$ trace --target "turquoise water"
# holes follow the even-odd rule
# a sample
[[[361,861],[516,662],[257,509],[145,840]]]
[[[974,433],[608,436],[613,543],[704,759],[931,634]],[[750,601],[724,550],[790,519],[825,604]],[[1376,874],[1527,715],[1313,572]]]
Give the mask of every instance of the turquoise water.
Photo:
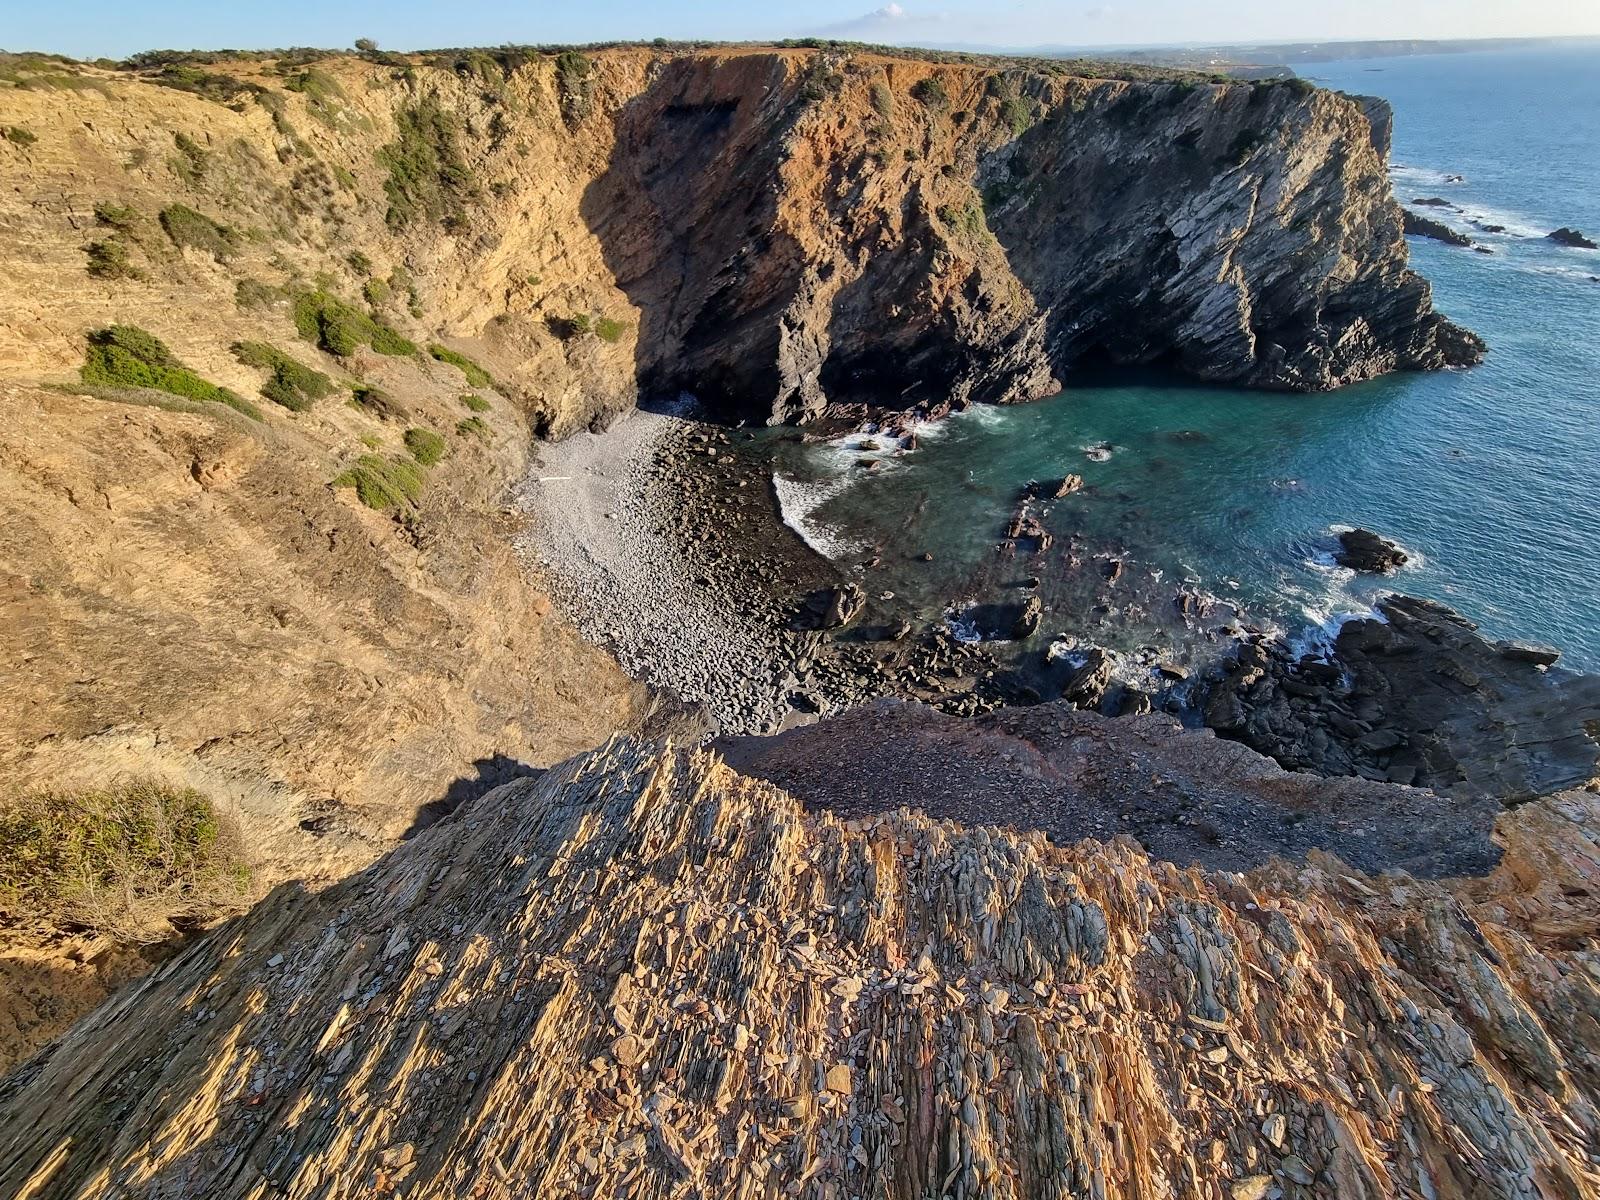
[[[1563,224],[1600,236],[1600,44],[1587,47],[1339,63],[1314,78],[1326,86],[1386,96],[1395,108],[1394,179],[1398,198],[1443,195],[1461,210],[1431,210],[1494,249],[1493,256],[1413,239],[1412,262],[1434,284],[1436,306],[1488,339],[1489,359],[1470,371],[1396,376],[1321,396],[1289,396],[1121,379],[1113,386],[1080,385],[1037,405],[973,411],[928,432],[911,454],[887,455],[844,444],[779,447],[777,469],[787,512],[813,541],[859,574],[883,607],[930,611],[1005,598],[1019,575],[1037,575],[1049,606],[1044,635],[1106,639],[1107,629],[1156,648],[1187,636],[1169,610],[1178,586],[1237,603],[1252,618],[1294,633],[1367,609],[1379,590],[1401,590],[1446,601],[1498,636],[1530,637],[1562,646],[1571,666],[1600,669],[1600,281],[1600,252],[1560,248],[1541,236]],[[1085,491],[1051,505],[1045,521],[1057,541],[1044,555],[1015,557],[996,551],[1021,484],[1070,472],[1084,476]],[[1361,524],[1395,538],[1414,554],[1414,564],[1388,580],[1360,579],[1328,563],[1334,529]],[[1101,571],[1108,556],[1128,563],[1120,589],[1107,589]],[[1472,220],[1508,227],[1504,234],[1484,234]],[[1111,457],[1093,462],[1085,450],[1103,444]],[[1227,623],[1223,613],[1199,624],[1203,630]]]

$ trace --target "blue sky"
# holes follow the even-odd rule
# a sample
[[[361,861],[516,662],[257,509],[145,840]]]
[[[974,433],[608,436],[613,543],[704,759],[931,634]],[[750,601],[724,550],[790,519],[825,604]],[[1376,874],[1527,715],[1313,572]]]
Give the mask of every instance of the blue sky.
[[[714,0],[692,4],[637,0],[515,4],[462,0],[446,4],[409,0],[372,0],[346,4],[296,0],[243,4],[219,0],[0,0],[0,48],[59,51],[81,57],[120,56],[144,48],[251,48],[293,45],[344,46],[363,35],[395,49],[656,37],[742,39],[819,35],[908,44],[1045,45],[1119,45],[1351,38],[1600,34],[1600,0],[1324,0],[1312,6],[1269,0],[959,0],[900,0],[879,6],[863,0]]]

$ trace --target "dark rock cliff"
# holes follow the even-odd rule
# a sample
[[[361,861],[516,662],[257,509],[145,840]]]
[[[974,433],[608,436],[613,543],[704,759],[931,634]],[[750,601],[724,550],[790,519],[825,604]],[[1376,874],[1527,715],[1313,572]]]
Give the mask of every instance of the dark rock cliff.
[[[638,363],[647,390],[690,389],[743,415],[791,420],[843,401],[901,406],[1035,399],[1086,361],[1166,365],[1197,378],[1257,387],[1318,391],[1392,371],[1476,363],[1484,345],[1433,311],[1427,283],[1408,268],[1401,213],[1386,179],[1387,107],[1297,85],[1131,83],[886,61],[772,58],[714,63],[678,60],[617,113],[617,151],[586,201],[621,286],[643,313]]]

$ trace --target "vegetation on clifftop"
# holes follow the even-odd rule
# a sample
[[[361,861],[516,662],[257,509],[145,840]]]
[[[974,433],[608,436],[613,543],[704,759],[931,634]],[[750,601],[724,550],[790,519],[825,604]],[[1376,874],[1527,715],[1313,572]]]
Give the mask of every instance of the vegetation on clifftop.
[[[316,290],[294,292],[292,296],[294,322],[300,337],[339,357],[348,357],[362,345],[369,345],[377,353],[390,356],[405,356],[417,353],[417,346],[388,325],[342,300],[320,287]]]

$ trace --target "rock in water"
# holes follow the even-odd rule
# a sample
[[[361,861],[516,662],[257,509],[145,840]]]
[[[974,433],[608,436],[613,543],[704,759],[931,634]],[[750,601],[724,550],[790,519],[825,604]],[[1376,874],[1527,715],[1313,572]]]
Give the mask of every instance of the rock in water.
[[[1408,210],[1404,210],[1404,230],[1407,234],[1426,237],[1452,245],[1465,247],[1473,245],[1470,238],[1442,223]]]
[[[1063,685],[1062,698],[1083,709],[1097,709],[1105,699],[1106,692],[1111,682],[1116,659],[1111,653],[1099,647],[1091,647],[1084,655],[1084,661],[1076,668]]]
[[[801,607],[799,622],[800,627],[821,630],[838,629],[850,624],[864,611],[867,599],[865,591],[856,583],[848,582],[838,586],[822,589],[809,595]]]
[[[1022,606],[1011,627],[1010,635],[1013,640],[1021,640],[1031,637],[1038,631],[1042,618],[1042,603],[1037,595],[1029,597]]]
[[[1369,573],[1390,573],[1409,561],[1409,557],[1398,544],[1364,528],[1342,532],[1339,536],[1340,549],[1335,554],[1335,561],[1346,568]]]
[[[1587,249],[1596,249],[1600,247],[1595,241],[1589,238],[1576,229],[1568,227],[1563,227],[1546,235],[1547,239],[1568,247]]]
[[[0,1194],[43,1200],[403,1196],[410,1200],[539,1197],[943,1196],[952,1200],[1202,1195],[1407,1196],[1585,1197],[1596,1194],[1593,990],[1583,938],[1600,920],[1597,795],[1528,805],[1502,818],[1505,866],[1466,885],[1364,875],[1333,860],[1239,875],[1153,863],[1130,840],[1070,845],[898,811],[845,822],[732,772],[713,756],[620,742],[474,801],[348,881],[316,894],[284,886],[105,1005],[0,1086]],[[1285,1114],[1284,1128],[1263,1131],[1266,1112]]]

